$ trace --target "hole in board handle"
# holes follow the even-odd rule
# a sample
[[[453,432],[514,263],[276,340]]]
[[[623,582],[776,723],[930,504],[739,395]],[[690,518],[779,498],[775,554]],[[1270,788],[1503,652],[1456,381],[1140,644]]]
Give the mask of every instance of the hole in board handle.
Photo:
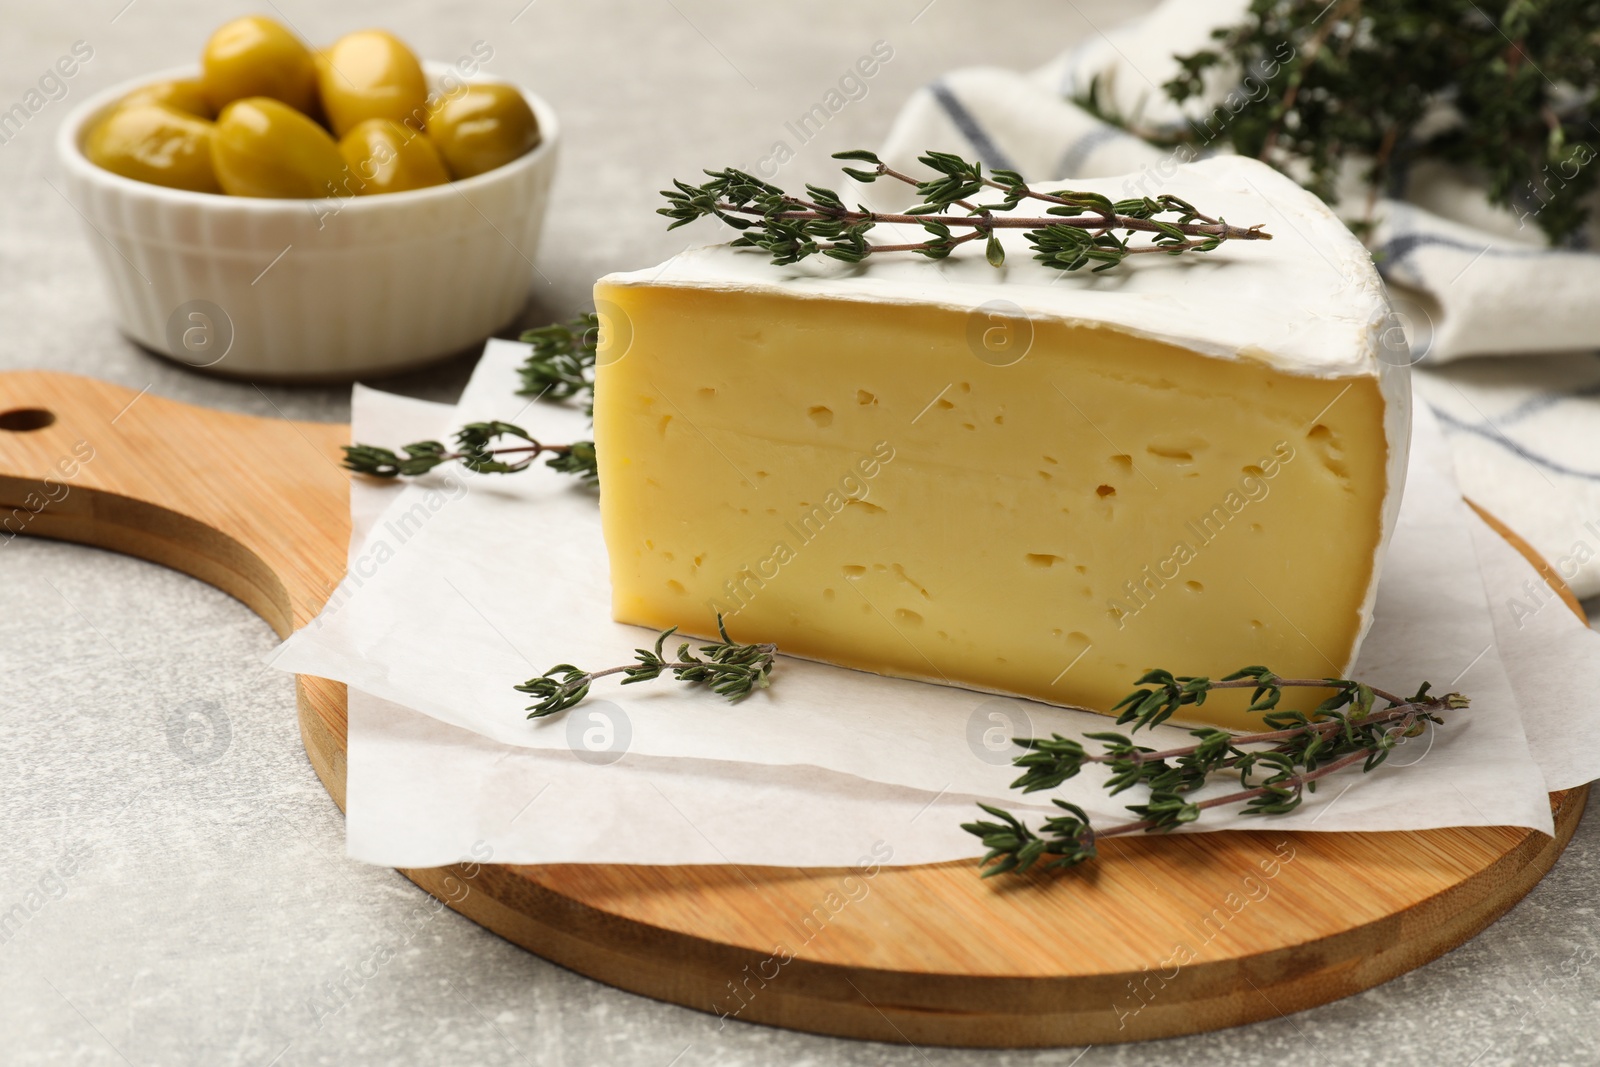
[[[33,432],[47,428],[57,421],[55,414],[49,410],[37,408],[21,408],[0,413],[0,431],[19,433]]]

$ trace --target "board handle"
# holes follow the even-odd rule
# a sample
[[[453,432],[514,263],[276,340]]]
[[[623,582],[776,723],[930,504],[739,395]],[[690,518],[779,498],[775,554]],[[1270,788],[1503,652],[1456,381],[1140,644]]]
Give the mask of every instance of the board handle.
[[[187,573],[233,595],[257,612],[283,637],[310,619],[339,581],[349,535],[348,476],[340,466],[340,446],[348,440],[348,427],[259,417],[200,408],[101,381],[61,373],[30,371],[0,373],[0,546],[21,535],[50,537],[125,553]]]

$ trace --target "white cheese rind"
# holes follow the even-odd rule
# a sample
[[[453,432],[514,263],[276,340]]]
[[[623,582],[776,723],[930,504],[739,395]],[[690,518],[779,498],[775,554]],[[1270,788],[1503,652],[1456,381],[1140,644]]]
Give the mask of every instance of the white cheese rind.
[[[1183,197],[1205,213],[1240,226],[1263,225],[1272,241],[1232,241],[1209,253],[1179,256],[1137,255],[1108,272],[1061,272],[1038,264],[1021,228],[998,231],[1007,255],[1004,267],[990,267],[977,241],[935,264],[913,254],[882,255],[855,266],[817,255],[785,267],[774,266],[764,252],[721,244],[690,249],[652,269],[607,275],[604,284],[678,286],[969,309],[997,299],[1008,300],[1030,316],[1109,327],[1219,357],[1254,359],[1293,374],[1335,377],[1378,374],[1389,311],[1387,296],[1367,250],[1320,200],[1265,164],[1242,157],[1222,157],[1177,167],[1174,178],[1162,182],[1148,175],[1039,184],[1038,189],[1074,188],[1120,198],[1167,193]],[[879,226],[875,238],[914,241],[927,237],[920,227]]]

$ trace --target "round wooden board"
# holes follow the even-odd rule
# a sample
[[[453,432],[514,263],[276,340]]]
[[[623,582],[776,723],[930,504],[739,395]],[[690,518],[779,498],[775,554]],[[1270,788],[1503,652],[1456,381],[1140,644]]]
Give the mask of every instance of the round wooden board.
[[[1221,1028],[1293,1012],[1364,990],[1440,956],[1494,922],[1547,872],[1574,833],[1588,787],[1552,794],[1556,839],[1509,827],[1378,834],[1239,832],[1107,841],[1096,863],[1064,873],[981,882],[970,862],[883,869],[865,880],[850,870],[596,865],[460,866],[402,873],[471,919],[537,954],[615,986],[694,1008],[801,1030],[897,1042],[965,1046],[1041,1046],[1128,1041]],[[284,635],[310,619],[343,574],[349,527],[347,477],[336,461],[349,429],[205,411],[89,379],[32,372],[0,374],[0,528],[130,553],[196,576],[241,599]],[[346,721],[344,686],[304,676],[299,681],[299,718],[307,755],[335,801],[344,804]],[[1570,593],[1526,545],[1495,523],[1581,615]]]

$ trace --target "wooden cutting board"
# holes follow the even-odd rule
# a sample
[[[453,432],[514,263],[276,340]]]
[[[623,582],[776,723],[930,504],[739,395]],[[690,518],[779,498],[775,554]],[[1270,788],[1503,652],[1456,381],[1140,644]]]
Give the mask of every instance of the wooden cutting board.
[[[1108,840],[1097,863],[1070,872],[980,882],[970,862],[883,869],[866,879],[847,869],[740,868],[735,866],[469,865],[401,872],[464,915],[541,956],[623,989],[731,1017],[822,1033],[918,1044],[1020,1047],[1114,1042],[1191,1033],[1276,1017],[1367,989],[1448,952],[1500,917],[1548,871],[1578,826],[1586,787],[1552,794],[1556,839],[1509,827],[1370,834],[1263,831]],[[337,460],[349,428],[213,412],[81,377],[32,372],[0,374],[0,529],[121,551],[189,573],[239,598],[284,636],[311,618],[343,575],[349,529],[348,481]],[[345,803],[346,705],[343,685],[301,676],[298,719],[309,760],[337,803]],[[1559,578],[1510,532],[1484,516],[1530,559],[1574,611],[1583,613]]]

